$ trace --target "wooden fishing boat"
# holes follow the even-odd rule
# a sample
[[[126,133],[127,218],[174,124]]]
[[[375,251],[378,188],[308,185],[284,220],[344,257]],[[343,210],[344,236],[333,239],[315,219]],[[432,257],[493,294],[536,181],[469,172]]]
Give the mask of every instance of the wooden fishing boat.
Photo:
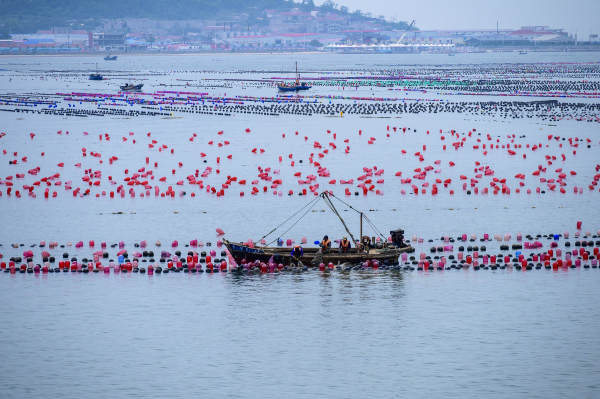
[[[280,91],[298,91],[307,90],[311,88],[311,86],[310,86],[303,82],[304,83],[299,83],[299,76],[297,68],[297,61],[296,64],[296,78],[295,83],[291,84],[282,83],[278,83],[277,86]]]
[[[98,72],[98,68],[96,63],[96,73],[93,73],[89,75],[89,80],[103,80],[103,76]]]
[[[104,60],[108,61],[112,61],[117,60],[117,56],[113,56],[107,55],[108,56],[104,57]]]
[[[332,263],[335,265],[347,263],[350,264],[356,264],[371,260],[376,260],[381,262],[386,261],[392,262],[397,261],[403,252],[413,252],[415,249],[409,246],[401,247],[385,245],[389,243],[383,243],[381,248],[370,248],[368,252],[353,248],[347,253],[343,253],[338,249],[334,248],[328,253],[322,254],[320,248],[307,248],[303,247],[303,255],[299,260],[306,266],[317,266],[321,263],[327,264]],[[224,239],[223,243],[227,248],[237,263],[240,264],[244,258],[247,263],[257,261],[267,263],[273,258],[274,263],[286,265],[292,263],[291,247],[281,247],[255,246],[249,244],[232,242]]]
[[[362,223],[364,218],[374,227],[363,213],[351,208],[360,214],[360,233],[361,241],[355,240],[345,223],[337,211],[330,198],[339,199],[329,192],[324,192],[304,207],[306,207],[322,198],[332,210],[340,219],[348,234],[352,239],[353,247],[346,253],[342,253],[340,249],[334,247],[327,253],[322,253],[321,248],[303,247],[303,255],[299,260],[306,266],[317,266],[321,263],[327,264],[332,263],[336,265],[345,263],[352,264],[362,263],[366,261],[373,260],[395,262],[404,252],[409,253],[414,252],[414,248],[404,242],[404,231],[400,229],[391,231],[391,242],[377,230],[378,235],[382,238],[382,242],[375,242],[375,237],[367,237],[362,235]],[[290,264],[293,260],[291,254],[293,247],[277,246],[263,246],[252,243],[232,242],[223,238],[223,243],[234,259],[239,265],[244,259],[247,263],[257,261],[267,263],[271,261],[278,264]],[[273,233],[280,225],[265,236],[261,240]],[[279,238],[273,241],[281,242]]]
[[[142,89],[143,85],[143,84],[134,85],[132,84],[127,84],[123,86],[120,86],[121,90],[126,91],[138,91]]]

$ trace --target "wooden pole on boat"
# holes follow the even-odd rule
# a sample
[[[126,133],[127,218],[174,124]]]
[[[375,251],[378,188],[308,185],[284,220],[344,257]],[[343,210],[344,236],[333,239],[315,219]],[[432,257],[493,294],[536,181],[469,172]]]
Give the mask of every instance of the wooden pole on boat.
[[[360,236],[359,241],[361,244],[362,245],[363,227],[363,214],[364,213],[360,212]]]

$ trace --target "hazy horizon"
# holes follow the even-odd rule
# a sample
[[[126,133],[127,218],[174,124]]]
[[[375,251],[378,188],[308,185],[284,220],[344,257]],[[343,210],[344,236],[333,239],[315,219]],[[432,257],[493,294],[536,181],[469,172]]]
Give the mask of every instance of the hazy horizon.
[[[577,33],[579,40],[586,39],[590,33],[600,33],[600,24],[597,19],[600,14],[600,1],[586,0],[572,3],[554,0],[530,0],[526,2],[515,0],[505,0],[501,2],[496,2],[476,0],[464,0],[459,3],[453,2],[444,2],[437,0],[424,0],[400,3],[392,0],[372,0],[367,3],[361,0],[341,0],[338,4],[346,6],[352,11],[359,9],[363,12],[372,12],[373,16],[384,15],[387,21],[390,17],[397,15],[398,20],[412,21],[416,19],[416,26],[422,30],[437,29],[487,29],[496,28],[496,21],[501,29],[518,29],[522,26],[531,25],[547,25],[553,28],[561,28],[573,34]],[[314,3],[319,5],[324,2],[319,0]]]

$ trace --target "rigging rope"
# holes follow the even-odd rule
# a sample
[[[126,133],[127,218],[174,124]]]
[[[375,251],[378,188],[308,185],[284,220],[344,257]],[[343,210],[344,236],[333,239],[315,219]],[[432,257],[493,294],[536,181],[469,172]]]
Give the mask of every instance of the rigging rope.
[[[279,237],[267,244],[267,246],[268,246],[274,242],[279,240],[281,237],[282,236],[290,230],[307,214],[317,203],[316,201],[297,221],[287,230],[280,235]],[[315,199],[317,200],[320,198],[318,197]]]
[[[326,192],[323,193],[323,198],[326,203],[330,208],[339,218],[344,226],[345,229],[352,239],[352,243],[353,241],[356,245],[356,241],[352,234],[349,230],[345,222],[341,216],[340,216],[335,207],[328,196],[329,194]]]
[[[257,241],[255,242],[260,242],[260,241],[268,236],[284,224],[296,215],[313,202],[318,200],[320,198],[318,197],[317,197],[303,207],[291,216],[278,226],[276,227],[272,230]]]
[[[388,241],[387,239],[376,227],[364,213],[357,210],[339,198],[332,194],[328,194],[331,196],[335,198],[356,212],[362,214],[362,215],[367,222],[373,229],[376,233],[386,241]]]
[[[342,200],[331,193],[325,191],[316,198],[311,201],[291,216],[278,226],[273,229],[268,233],[255,242],[259,243],[262,240],[270,235],[307,207],[312,204],[308,210],[289,228],[274,240],[267,244],[267,246],[278,240],[286,233],[294,227],[317,203],[319,199],[323,199],[328,206],[332,211],[339,218],[347,232],[355,243],[357,243],[345,222],[331,201],[330,197],[334,197],[348,207],[356,212],[361,214],[368,224],[372,227],[374,231],[386,241],[387,239],[375,226],[365,214],[357,210]]]

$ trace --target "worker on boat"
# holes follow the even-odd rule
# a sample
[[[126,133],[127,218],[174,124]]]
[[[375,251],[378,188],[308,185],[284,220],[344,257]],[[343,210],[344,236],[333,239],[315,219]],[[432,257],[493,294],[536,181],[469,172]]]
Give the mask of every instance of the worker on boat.
[[[292,261],[295,261],[298,266],[302,265],[301,264],[300,259],[303,255],[303,248],[299,245],[295,245],[297,246],[294,246],[291,252]]]
[[[323,255],[324,254],[330,253],[331,247],[331,241],[329,240],[327,235],[325,235],[323,239],[319,245],[321,247]]]
[[[362,241],[361,245],[362,251],[367,253],[368,255],[370,248],[371,238],[365,235],[365,236],[362,237]]]
[[[347,238],[345,235],[342,240],[340,242],[339,246],[342,253],[348,253],[351,247],[351,243]]]

